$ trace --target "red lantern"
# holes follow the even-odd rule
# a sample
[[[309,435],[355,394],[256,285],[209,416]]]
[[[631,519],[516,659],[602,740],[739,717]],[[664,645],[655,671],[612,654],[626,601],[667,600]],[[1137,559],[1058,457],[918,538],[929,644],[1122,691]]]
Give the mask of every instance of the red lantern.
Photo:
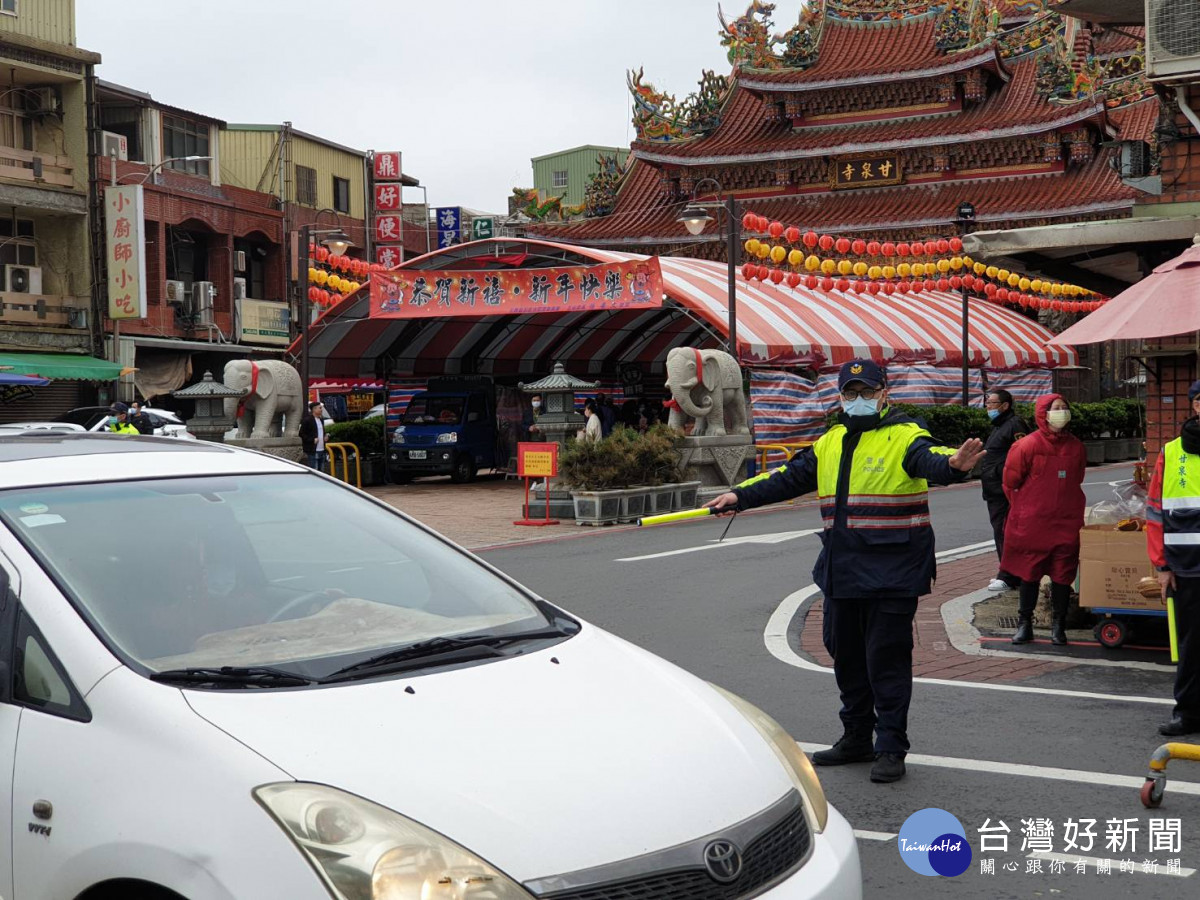
[[[957,253],[963,249],[963,241],[957,236],[949,239],[948,244],[950,251]]]
[[[810,249],[816,246],[818,239],[816,232],[809,230],[804,233],[802,239],[803,244]]]
[[[924,247],[925,253],[928,255],[933,255],[938,252],[938,245],[937,241],[931,240],[925,242]]]
[[[915,257],[923,256],[925,251],[924,246],[921,242],[912,242],[909,246],[909,252]]]
[[[950,249],[950,245],[948,241],[944,239],[939,239],[936,243],[936,249],[939,254],[946,254]]]
[[[322,246],[318,246],[315,251],[315,259],[320,263],[326,262],[330,256],[329,250]]]
[[[751,280],[755,278],[757,273],[757,266],[754,264],[748,263],[742,266],[741,271],[742,277],[747,280]]]
[[[984,293],[989,299],[997,297],[998,289],[995,284],[988,282],[984,286]]]
[[[897,257],[907,257],[911,252],[911,248],[909,244],[905,243],[898,243],[895,248]]]
[[[845,255],[850,251],[851,243],[849,239],[843,237],[837,239],[835,242],[835,247],[838,253]]]
[[[771,269],[764,265],[758,265],[756,268],[756,276],[759,281],[767,281],[769,278]]]
[[[912,286],[908,280],[901,280],[896,284],[896,288],[899,293],[904,294],[908,293]]]
[[[995,297],[998,302],[1003,303],[1007,303],[1009,299],[1009,290],[1006,288],[1001,288],[996,291]]]
[[[1062,311],[1063,305],[1062,301],[1058,300],[1051,300],[1050,303],[1050,309],[1057,312]]]
[[[820,249],[827,252],[834,247],[834,239],[829,235],[823,235],[825,234],[819,236],[818,243]]]
[[[786,273],[779,269],[772,269],[770,273],[770,280],[775,284],[779,284],[783,282]]]
[[[949,290],[950,285],[948,279],[944,278],[939,278],[936,282],[937,289],[944,292]]]
[[[960,290],[963,286],[963,279],[958,276],[952,276],[949,280],[949,287],[954,290]]]
[[[860,239],[856,239],[852,241],[851,247],[854,254],[860,256],[864,254],[866,250],[866,242]]]
[[[881,283],[874,281],[867,283],[867,289],[870,294],[875,295],[879,294],[881,287]]]
[[[836,279],[835,286],[836,291],[845,292],[849,290],[849,283],[847,279],[843,278]]]
[[[820,279],[814,275],[806,275],[803,280],[805,287],[810,290],[815,290],[818,286]]]
[[[879,255],[881,248],[880,242],[872,241],[866,244],[866,251],[868,255],[873,256]]]
[[[883,284],[883,289],[886,295],[891,295],[895,293],[897,289],[897,285],[891,282],[887,282]]]
[[[786,276],[785,280],[788,287],[795,289],[799,286],[801,280],[801,276],[794,272],[789,272]]]
[[[758,230],[761,232],[766,233],[770,225],[770,221],[767,217],[759,215],[757,220]]]
[[[773,238],[778,239],[783,234],[784,230],[783,224],[777,221],[774,221],[769,223],[767,230],[769,235]]]
[[[833,290],[835,285],[834,280],[830,277],[822,277],[819,286],[822,291],[829,292]]]
[[[880,248],[880,253],[886,257],[892,257],[896,255],[897,247],[895,243],[891,242],[884,242]]]
[[[742,225],[744,230],[752,232],[757,231],[757,223],[758,219],[757,215],[751,212],[746,212],[742,218]]]
[[[923,283],[924,290],[929,291],[933,291],[937,289],[937,281],[933,279],[925,279]]]

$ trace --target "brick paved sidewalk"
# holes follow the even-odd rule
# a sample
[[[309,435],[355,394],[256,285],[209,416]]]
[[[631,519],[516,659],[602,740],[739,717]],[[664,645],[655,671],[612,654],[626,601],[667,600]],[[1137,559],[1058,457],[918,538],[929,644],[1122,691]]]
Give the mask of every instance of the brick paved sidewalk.
[[[1014,682],[1076,667],[1072,662],[1048,662],[1017,658],[1006,659],[994,656],[973,656],[962,653],[951,644],[941,614],[942,604],[981,589],[996,573],[996,558],[992,552],[953,562],[940,564],[933,594],[920,598],[914,624],[914,676],[977,682]],[[821,665],[832,666],[832,660],[822,644],[823,604],[818,600],[810,606],[804,621],[801,643],[802,650]]]

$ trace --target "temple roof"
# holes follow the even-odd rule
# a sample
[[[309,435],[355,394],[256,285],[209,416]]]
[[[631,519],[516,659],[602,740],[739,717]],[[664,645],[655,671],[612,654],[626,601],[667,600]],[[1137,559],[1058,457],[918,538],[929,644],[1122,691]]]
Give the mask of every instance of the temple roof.
[[[1096,100],[1054,105],[1036,92],[1037,55],[1031,54],[1008,64],[1012,80],[981,103],[964,111],[904,119],[792,129],[789,123],[767,121],[761,113],[761,101],[749,91],[737,88],[727,108],[721,127],[710,137],[679,143],[635,142],[634,155],[647,161],[695,165],[792,159],[917,146],[931,143],[946,144],[1042,133],[1101,116],[1105,106]]]

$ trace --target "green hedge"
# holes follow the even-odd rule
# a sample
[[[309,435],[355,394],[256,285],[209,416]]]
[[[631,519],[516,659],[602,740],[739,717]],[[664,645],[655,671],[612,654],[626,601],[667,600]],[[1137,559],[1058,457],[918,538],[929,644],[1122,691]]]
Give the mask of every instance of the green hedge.
[[[374,456],[383,455],[386,449],[384,427],[384,418],[379,415],[366,419],[342,422],[328,426],[325,433],[327,442],[346,442],[355,444],[363,456]]]
[[[1076,403],[1071,405],[1072,420],[1068,430],[1083,440],[1094,440],[1104,437],[1141,437],[1145,411],[1139,400],[1112,398],[1094,403]],[[915,418],[923,420],[933,437],[947,446],[958,446],[970,437],[985,439],[992,428],[985,409],[952,405],[924,406],[905,404],[895,404],[896,408]],[[1033,404],[1017,404],[1016,411],[1031,427],[1035,427]],[[836,420],[836,414],[831,417],[831,422]]]

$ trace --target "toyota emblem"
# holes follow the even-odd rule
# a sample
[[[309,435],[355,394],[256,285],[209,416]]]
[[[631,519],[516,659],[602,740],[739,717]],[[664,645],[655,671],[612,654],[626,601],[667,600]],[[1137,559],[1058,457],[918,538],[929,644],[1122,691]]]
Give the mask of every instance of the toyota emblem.
[[[741,854],[737,846],[730,841],[722,839],[711,841],[704,849],[704,862],[711,877],[716,881],[723,884],[727,884],[736,880],[741,873],[743,862]]]

